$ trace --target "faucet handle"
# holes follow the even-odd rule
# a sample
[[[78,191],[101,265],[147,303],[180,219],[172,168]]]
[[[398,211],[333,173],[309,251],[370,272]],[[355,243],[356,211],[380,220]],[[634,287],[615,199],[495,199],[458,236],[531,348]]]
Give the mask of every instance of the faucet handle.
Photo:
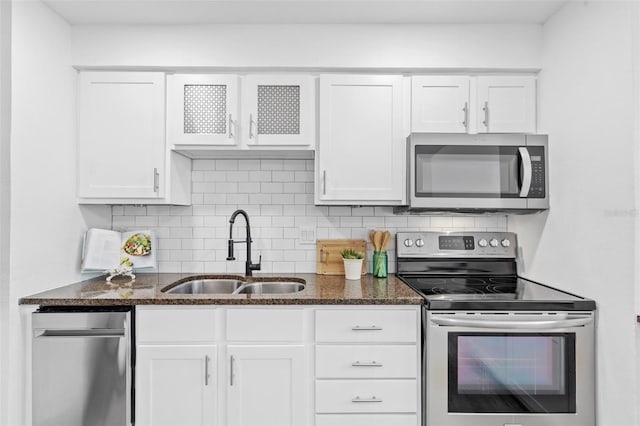
[[[261,261],[262,255],[260,255],[259,258],[259,260],[257,264],[251,264],[251,269],[254,270],[261,270]]]

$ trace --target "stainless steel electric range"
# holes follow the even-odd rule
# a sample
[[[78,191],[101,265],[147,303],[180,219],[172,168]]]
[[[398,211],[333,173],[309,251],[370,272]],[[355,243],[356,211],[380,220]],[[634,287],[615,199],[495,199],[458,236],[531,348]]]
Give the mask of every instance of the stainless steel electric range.
[[[517,239],[515,234],[499,232],[458,232],[454,233],[400,232],[397,236],[397,275],[425,298],[423,325],[425,338],[423,364],[425,426],[595,426],[595,378],[594,338],[595,302],[518,276],[517,271]]]

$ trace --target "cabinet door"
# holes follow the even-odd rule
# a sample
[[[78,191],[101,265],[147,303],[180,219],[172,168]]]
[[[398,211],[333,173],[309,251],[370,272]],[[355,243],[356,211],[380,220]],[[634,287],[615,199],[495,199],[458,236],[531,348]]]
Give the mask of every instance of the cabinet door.
[[[235,145],[237,141],[238,89],[238,77],[234,75],[175,75],[170,78],[169,111],[169,143],[173,145]]]
[[[465,76],[412,76],[412,109],[411,128],[413,132],[467,133],[469,126],[469,77]]]
[[[163,426],[215,426],[216,400],[216,346],[209,346],[140,345],[137,350],[136,379],[136,425]]]
[[[315,79],[311,76],[279,76],[249,75],[244,79],[243,92],[242,113],[243,133],[248,146],[296,146],[315,148]]]
[[[482,76],[477,78],[477,128],[479,133],[509,133],[513,132],[526,133],[535,133],[536,125],[535,76]]]
[[[163,73],[145,72],[81,72],[79,76],[78,133],[78,197],[131,198],[161,198],[166,190],[160,183],[165,171],[165,78]]]
[[[228,345],[229,381],[227,400],[228,426],[304,426],[307,422],[306,418],[305,391],[304,347],[291,345]]]
[[[320,79],[320,137],[316,157],[316,204],[343,204],[400,204],[404,197],[405,142],[402,132],[402,76],[338,75],[322,75]]]

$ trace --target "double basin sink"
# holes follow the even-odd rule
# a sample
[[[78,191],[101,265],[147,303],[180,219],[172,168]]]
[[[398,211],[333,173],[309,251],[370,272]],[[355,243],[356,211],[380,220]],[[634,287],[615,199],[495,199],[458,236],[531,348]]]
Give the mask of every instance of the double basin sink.
[[[223,277],[207,276],[197,276],[184,279],[165,287],[160,291],[170,294],[229,294],[233,295],[240,294],[288,294],[300,292],[305,288],[305,283],[301,280],[292,279],[272,280],[261,278],[257,280],[247,281],[242,277],[238,276],[227,276]]]

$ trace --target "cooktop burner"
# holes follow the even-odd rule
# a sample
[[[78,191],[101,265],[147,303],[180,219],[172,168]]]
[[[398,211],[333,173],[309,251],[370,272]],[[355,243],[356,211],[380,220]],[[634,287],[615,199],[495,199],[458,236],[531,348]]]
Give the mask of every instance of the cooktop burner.
[[[421,293],[428,299],[432,298],[437,299],[453,298],[460,299],[468,298],[479,299],[515,299],[517,290],[517,277],[407,277],[403,280]]]

